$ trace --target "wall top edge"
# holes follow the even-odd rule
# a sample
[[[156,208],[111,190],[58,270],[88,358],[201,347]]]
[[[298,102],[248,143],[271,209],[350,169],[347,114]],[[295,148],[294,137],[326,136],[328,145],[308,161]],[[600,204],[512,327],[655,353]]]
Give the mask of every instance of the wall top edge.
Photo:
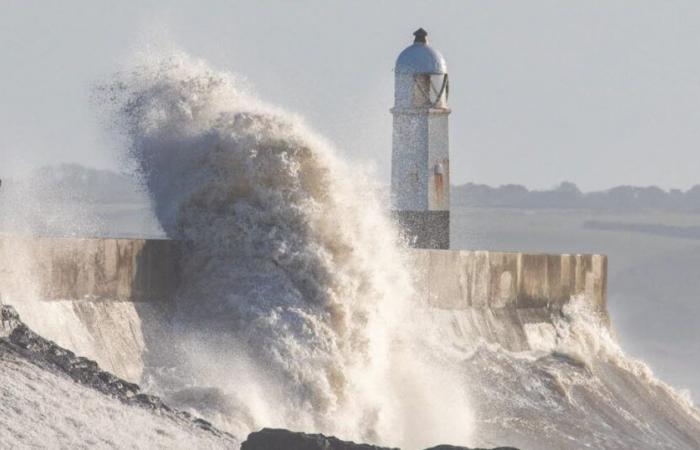
[[[426,252],[472,254],[486,254],[512,256],[522,255],[525,256],[556,256],[593,257],[600,257],[607,258],[607,254],[589,253],[546,253],[515,251],[495,251],[480,249],[409,249],[413,252]],[[167,238],[149,238],[113,237],[82,237],[60,236],[45,236],[19,235],[0,234],[0,239],[23,239],[21,240],[29,239],[83,242],[86,241],[120,241],[143,242],[151,241],[158,242],[176,242]]]
[[[6,234],[0,233],[0,240],[48,240],[63,241],[67,242],[71,241],[75,242],[94,241],[119,241],[142,242],[148,241],[165,242],[172,241],[172,239],[155,237],[110,237],[68,236],[38,235],[18,234]]]
[[[417,252],[433,252],[449,254],[449,253],[470,254],[485,254],[511,256],[532,256],[543,257],[547,256],[552,257],[560,257],[564,256],[583,257],[587,258],[594,257],[607,258],[607,254],[591,253],[546,253],[536,252],[514,251],[497,251],[478,249],[419,249],[415,248],[410,251]]]

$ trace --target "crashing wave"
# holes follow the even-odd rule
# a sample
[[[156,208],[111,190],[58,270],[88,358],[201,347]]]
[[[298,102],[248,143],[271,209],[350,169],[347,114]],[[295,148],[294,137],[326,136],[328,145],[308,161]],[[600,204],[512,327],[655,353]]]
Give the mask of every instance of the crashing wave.
[[[178,312],[173,337],[178,360],[151,369],[151,382],[179,407],[191,407],[239,436],[264,425],[327,433],[350,439],[415,448],[434,441],[489,445],[506,443],[527,448],[696,448],[700,443],[700,419],[688,402],[654,377],[644,365],[624,357],[606,323],[577,299],[548,319],[524,327],[526,351],[514,352],[485,341],[478,332],[454,334],[456,313],[444,314],[427,306],[415,293],[410,259],[368,176],[339,160],[331,146],[309,130],[299,118],[260,102],[232,75],[212,69],[205,63],[177,53],[145,56],[103,89],[115,104],[114,116],[126,139],[129,157],[136,165],[151,196],[156,214],[169,237],[183,242],[183,276],[177,296]]]
[[[376,186],[362,172],[343,163],[328,144],[311,132],[298,118],[264,104],[240,89],[234,76],[215,70],[182,54],[141,61],[106,89],[116,102],[119,124],[129,140],[128,154],[137,164],[167,236],[185,242],[184,275],[178,295],[178,339],[187,358],[178,371],[187,371],[191,385],[216,385],[226,396],[226,411],[221,419],[240,434],[260,426],[280,426],[318,430],[360,440],[416,443],[467,439],[470,431],[470,410],[457,389],[445,390],[442,398],[430,381],[454,376],[448,367],[419,368],[428,357],[406,353],[416,339],[404,312],[412,308],[413,288],[397,232],[377,199]],[[441,417],[446,404],[455,404],[450,420]]]

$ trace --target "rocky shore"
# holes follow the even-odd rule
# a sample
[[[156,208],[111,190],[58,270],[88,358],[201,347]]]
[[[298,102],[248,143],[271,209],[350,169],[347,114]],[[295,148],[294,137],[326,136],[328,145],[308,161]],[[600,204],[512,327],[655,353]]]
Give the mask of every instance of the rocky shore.
[[[170,407],[159,398],[142,392],[137,384],[131,383],[101,369],[95,361],[79,356],[32,331],[20,318],[12,306],[0,305],[0,354],[14,354],[46,371],[65,375],[76,383],[93,389],[101,393],[124,403],[149,410],[158,415],[167,417],[184,426],[192,426],[210,433],[212,437],[221,438],[222,448],[231,448],[230,444],[236,441],[236,437],[218,429],[207,421]],[[343,441],[337,438],[320,434],[309,434],[281,429],[265,429],[251,433],[241,445],[241,450],[397,450],[399,449]],[[446,445],[440,445],[426,450],[484,450]],[[500,447],[493,450],[516,450],[511,447]]]
[[[331,436],[325,436],[321,434],[310,434],[302,433],[281,429],[265,429],[250,434],[247,439],[241,446],[241,450],[401,450],[397,448],[381,447],[372,445],[343,441]],[[439,445],[425,450],[488,450],[480,448],[472,448],[448,445]],[[518,450],[512,447],[499,447],[491,450]]]
[[[210,423],[200,418],[194,417],[188,413],[171,408],[158,397],[142,392],[137,384],[131,383],[101,369],[95,361],[79,356],[34,332],[22,321],[12,306],[0,305],[0,351],[17,353],[32,363],[52,372],[59,372],[69,377],[77,383],[91,388],[125,403],[152,410],[170,417],[176,421],[188,423],[220,437],[224,436],[233,439],[234,437],[216,428]]]

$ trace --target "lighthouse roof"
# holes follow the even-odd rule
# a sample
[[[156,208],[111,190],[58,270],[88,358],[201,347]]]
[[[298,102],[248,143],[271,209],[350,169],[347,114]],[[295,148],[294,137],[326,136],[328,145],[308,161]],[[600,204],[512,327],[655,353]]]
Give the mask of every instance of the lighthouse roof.
[[[413,44],[402,51],[399,56],[396,62],[395,69],[396,73],[423,74],[443,74],[447,73],[447,67],[443,56],[436,50],[427,44],[427,32],[421,28],[414,33],[415,39]]]

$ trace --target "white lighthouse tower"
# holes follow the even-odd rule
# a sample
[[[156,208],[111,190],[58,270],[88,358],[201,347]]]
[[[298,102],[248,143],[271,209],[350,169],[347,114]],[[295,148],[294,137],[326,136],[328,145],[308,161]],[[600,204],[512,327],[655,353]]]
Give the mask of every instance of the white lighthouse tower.
[[[395,66],[395,102],[392,110],[393,122],[392,176],[391,185],[392,207],[395,216],[414,246],[421,248],[449,248],[449,157],[448,118],[450,111],[447,104],[448,92],[448,78],[445,60],[440,53],[428,45],[426,31],[421,28],[414,33],[415,42],[400,53]]]

